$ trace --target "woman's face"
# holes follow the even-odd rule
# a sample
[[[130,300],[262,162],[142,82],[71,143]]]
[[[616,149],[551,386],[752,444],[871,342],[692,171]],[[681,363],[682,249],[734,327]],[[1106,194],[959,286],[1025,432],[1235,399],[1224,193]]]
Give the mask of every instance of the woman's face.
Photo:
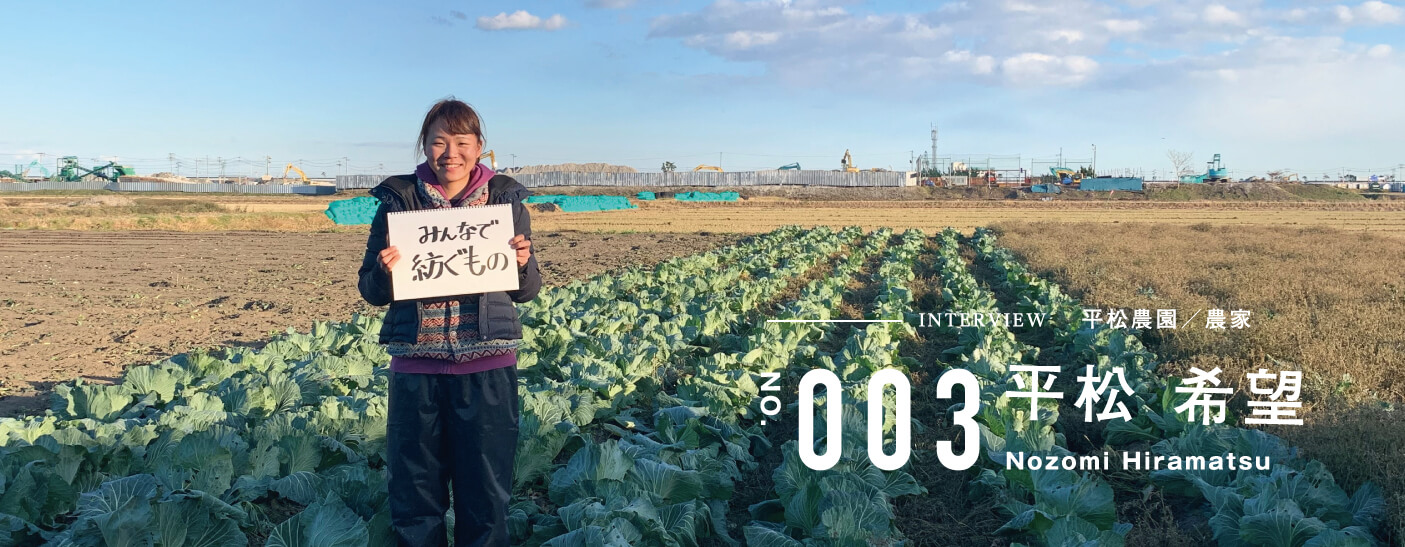
[[[470,134],[450,134],[442,117],[432,123],[426,136],[425,149],[428,162],[442,184],[455,184],[467,181],[481,153],[482,144],[477,136]]]

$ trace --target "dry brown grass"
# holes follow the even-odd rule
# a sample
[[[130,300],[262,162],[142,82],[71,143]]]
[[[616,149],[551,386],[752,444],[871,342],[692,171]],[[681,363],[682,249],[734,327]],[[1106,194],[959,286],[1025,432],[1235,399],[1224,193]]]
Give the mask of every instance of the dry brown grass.
[[[1237,202],[1215,201],[1171,202],[1129,201],[926,200],[920,199],[903,201],[821,200],[815,197],[759,196],[736,203],[686,203],[666,200],[639,202],[639,209],[591,213],[533,212],[533,229],[544,232],[569,230],[593,232],[763,233],[785,225],[880,228],[919,228],[933,232],[949,226],[967,231],[992,222],[1011,220],[1048,220],[1104,224],[1159,223],[1182,225],[1205,223],[1216,226],[1254,226],[1259,225],[1324,226],[1405,236],[1405,203],[1373,202]],[[85,196],[0,196],[0,228],[102,230],[154,229],[184,231],[239,230],[294,232],[360,230],[365,227],[338,227],[322,214],[329,202],[359,194],[332,196],[156,195],[137,197],[140,207],[69,207],[65,204]]]
[[[589,213],[542,213],[533,215],[534,227],[549,230],[612,231],[729,232],[752,233],[769,231],[785,225],[841,227],[855,225],[870,229],[887,226],[895,229],[918,228],[931,232],[950,226],[966,231],[992,222],[1016,220],[1049,220],[1067,222],[1095,222],[1107,227],[1115,224],[1144,223],[1187,225],[1203,223],[1219,226],[1287,225],[1292,226],[1331,226],[1345,229],[1405,235],[1405,206],[1375,203],[1355,204],[1301,203],[1236,203],[1214,202],[1174,203],[1133,202],[986,202],[972,201],[924,202],[805,202],[763,197],[745,202],[715,204],[666,202],[642,203],[640,209]]]
[[[1146,309],[1176,308],[1183,323],[1198,309],[1244,309],[1252,311],[1249,330],[1206,330],[1203,313],[1185,329],[1149,331],[1145,339],[1166,360],[1165,373],[1184,376],[1190,367],[1224,369],[1221,378],[1237,390],[1242,404],[1248,385],[1244,374],[1258,370],[1303,370],[1303,426],[1278,426],[1272,431],[1328,465],[1350,490],[1368,479],[1381,485],[1392,502],[1391,514],[1405,515],[1405,426],[1398,412],[1384,410],[1405,400],[1405,381],[1399,377],[1399,365],[1405,365],[1405,280],[1400,273],[1405,261],[1405,240],[1322,228],[1242,227],[1231,229],[1210,224],[1142,226],[1128,224],[1109,231],[1105,225],[1043,222],[1006,222],[998,225],[1003,243],[1025,259],[1037,271],[1052,278],[1081,298],[1086,307]],[[1391,534],[1405,539],[1405,517],[1394,517]]]
[[[320,197],[294,196],[143,196],[134,198],[123,195],[102,194],[78,196],[6,196],[0,199],[0,228],[18,229],[108,231],[119,230],[155,230],[188,232],[225,231],[304,232],[364,231],[365,227],[338,227],[322,213],[329,200]]]

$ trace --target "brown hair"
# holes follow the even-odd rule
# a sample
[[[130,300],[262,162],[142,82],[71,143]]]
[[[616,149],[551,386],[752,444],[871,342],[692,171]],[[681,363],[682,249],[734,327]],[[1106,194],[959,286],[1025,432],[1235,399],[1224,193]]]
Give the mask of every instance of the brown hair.
[[[482,121],[475,109],[466,103],[451,96],[434,104],[425,116],[416,146],[416,152],[422,155],[425,151],[426,139],[431,125],[438,119],[443,118],[447,129],[451,134],[473,134],[486,146],[486,141],[482,131]]]

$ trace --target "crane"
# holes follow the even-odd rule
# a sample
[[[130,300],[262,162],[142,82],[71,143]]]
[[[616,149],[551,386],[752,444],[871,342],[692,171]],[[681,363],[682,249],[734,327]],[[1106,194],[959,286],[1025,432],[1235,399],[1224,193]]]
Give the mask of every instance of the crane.
[[[859,169],[853,165],[853,161],[849,150],[847,148],[841,160],[841,165],[845,172],[855,173],[859,172]]]
[[[309,184],[310,180],[301,169],[297,167],[290,163],[286,165],[286,166],[280,178],[286,179],[289,171],[295,172],[301,177],[301,182]]]
[[[496,156],[494,150],[490,150],[480,155],[479,160],[481,161],[484,157],[488,157],[490,160],[490,166],[493,170],[497,170]]]
[[[710,171],[723,172],[722,168],[715,166],[701,164],[693,169],[694,172],[706,170]]]

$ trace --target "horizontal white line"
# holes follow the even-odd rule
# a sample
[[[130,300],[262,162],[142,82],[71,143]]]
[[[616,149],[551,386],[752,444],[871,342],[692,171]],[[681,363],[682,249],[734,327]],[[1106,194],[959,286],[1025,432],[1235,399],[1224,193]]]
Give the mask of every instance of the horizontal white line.
[[[893,319],[889,320],[800,320],[796,319],[788,320],[767,320],[768,323],[868,323],[872,322],[887,323],[900,323],[904,320]]]

